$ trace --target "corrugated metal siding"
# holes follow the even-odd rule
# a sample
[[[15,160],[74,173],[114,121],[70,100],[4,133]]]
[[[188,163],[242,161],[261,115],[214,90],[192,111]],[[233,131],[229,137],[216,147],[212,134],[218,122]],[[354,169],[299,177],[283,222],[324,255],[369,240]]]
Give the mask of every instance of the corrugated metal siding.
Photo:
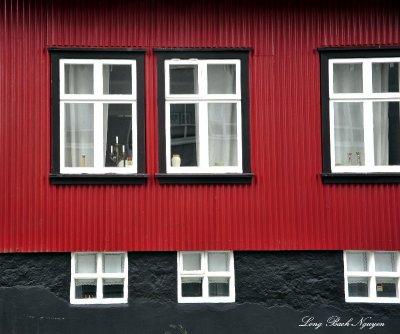
[[[6,0],[1,2],[0,15],[0,152],[2,161],[0,165],[0,251],[141,250],[214,249],[400,249],[400,233],[398,225],[400,217],[400,187],[396,185],[322,185],[319,174],[321,170],[321,127],[319,87],[319,57],[315,48],[329,46],[400,45],[399,7],[381,0],[379,7],[364,1],[347,1],[338,5],[308,1],[302,5],[296,2],[277,5],[257,4],[250,1],[209,1],[203,2],[165,1],[22,1]],[[151,176],[146,186],[53,186],[49,184],[50,155],[50,67],[47,47],[125,47],[146,49],[146,169]],[[194,186],[160,186],[153,176],[157,171],[157,133],[156,75],[154,47],[181,48],[190,47],[225,48],[248,47],[253,49],[250,60],[251,164],[256,176],[251,186],[230,185]]]

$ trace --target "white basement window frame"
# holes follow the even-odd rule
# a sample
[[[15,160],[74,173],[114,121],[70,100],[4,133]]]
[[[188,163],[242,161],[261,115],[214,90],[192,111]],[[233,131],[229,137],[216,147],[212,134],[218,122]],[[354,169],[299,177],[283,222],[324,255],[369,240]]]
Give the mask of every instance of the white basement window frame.
[[[137,152],[137,128],[136,61],[124,59],[61,59],[59,63],[60,69],[60,131],[60,174],[128,174],[137,173],[137,159],[132,157],[132,152]],[[79,112],[79,106],[91,106],[93,116],[93,130],[89,129],[82,129],[90,135],[93,134],[93,161],[89,164],[88,154],[81,154],[80,161],[76,162],[79,166],[67,166],[65,153],[67,145],[66,134],[66,114],[70,109]],[[104,136],[104,121],[103,112],[104,107],[114,106],[114,109],[119,107],[120,108],[131,108],[131,118],[130,125],[131,141],[118,142],[118,136],[120,141],[122,137],[117,135],[108,143]],[[131,94],[118,94],[104,93],[103,80],[103,66],[111,66],[116,65],[129,65],[131,68]],[[66,66],[87,65],[92,66],[93,70],[93,84],[93,93],[79,94],[69,94],[65,86],[66,78]],[[126,158],[117,160],[118,166],[110,166],[106,167],[105,162],[112,153],[116,156],[117,150],[119,150],[118,154]],[[128,146],[131,147],[131,152],[129,152]],[[92,150],[89,146],[88,152]],[[76,145],[86,145],[81,143]]]
[[[178,303],[231,303],[235,302],[235,285],[234,262],[234,255],[232,251],[183,251],[177,253],[178,281]],[[190,284],[194,282],[197,286],[195,293],[199,296],[188,296],[188,291],[185,292],[184,284]],[[225,261],[226,270],[215,270],[216,266],[224,265]]]
[[[392,251],[364,251],[344,251],[344,261],[345,295],[346,302],[367,303],[400,303],[400,252]]]
[[[70,298],[71,304],[83,305],[90,304],[120,304],[128,302],[128,260],[127,253],[115,252],[104,252],[98,253],[81,252],[77,253],[71,253],[71,275]],[[105,286],[113,287],[106,292]],[[82,267],[88,269],[78,269],[80,262]],[[119,297],[111,296],[119,293]],[[81,286],[86,286],[85,291]],[[105,296],[108,293],[110,297]]]

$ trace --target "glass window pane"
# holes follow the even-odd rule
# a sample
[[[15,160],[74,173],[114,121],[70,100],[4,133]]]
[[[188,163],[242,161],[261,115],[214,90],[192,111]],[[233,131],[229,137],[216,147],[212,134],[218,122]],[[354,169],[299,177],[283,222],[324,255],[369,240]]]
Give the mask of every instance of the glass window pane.
[[[208,253],[208,270],[212,272],[227,271],[229,271],[229,253],[217,252],[212,252]]]
[[[184,277],[183,279],[182,277],[182,296],[185,297],[201,297],[202,295],[202,278],[188,278]]]
[[[372,74],[373,92],[376,93],[395,92],[399,92],[399,63],[372,63]]]
[[[373,102],[373,117],[374,139],[374,153],[375,165],[387,166],[388,165],[400,165],[400,103],[398,102]]]
[[[65,167],[94,167],[94,119],[93,104],[89,103],[67,103],[65,106],[65,122],[64,127],[65,149]]]
[[[336,166],[347,165],[365,165],[364,137],[363,118],[363,104],[356,102],[336,102],[334,105],[334,126],[335,148],[335,162]]]
[[[75,298],[80,299],[85,299],[96,298],[97,295],[96,290],[97,292],[97,287],[96,280],[94,279],[79,279],[75,280]]]
[[[236,94],[236,66],[232,64],[207,64],[208,89],[208,94]]]
[[[237,110],[235,103],[208,103],[208,124],[209,146],[209,166],[238,166],[237,129]]]
[[[131,65],[121,65],[111,64],[109,65],[103,65],[103,94],[132,94],[132,69]]]
[[[170,104],[170,123],[171,143],[171,164],[173,167],[186,166],[198,166],[198,155],[199,151],[198,146],[199,137],[198,132],[198,104]],[[172,160],[174,156],[175,160]]]
[[[349,297],[368,297],[368,278],[356,278],[350,277],[352,278],[348,278],[348,289]]]
[[[93,87],[94,78],[93,73],[93,64],[65,64],[65,94],[94,94]]]
[[[362,93],[363,91],[362,63],[351,63],[349,64],[333,64],[333,89],[334,93]]]
[[[217,277],[219,278],[209,278],[209,296],[211,297],[224,296],[229,296],[229,278],[224,278]]]
[[[353,253],[348,253],[346,254],[347,266],[347,270],[350,271],[368,271],[367,254],[368,253],[362,252],[351,252]]]
[[[76,273],[96,273],[97,271],[97,267],[96,254],[76,254],[75,257],[76,260],[76,264],[75,269]]]
[[[381,278],[377,277],[376,280],[376,289],[377,297],[396,297],[397,295],[397,289],[396,287],[398,278]]]
[[[378,252],[376,253],[375,254],[375,265],[376,271],[382,272],[395,272],[396,270],[396,256],[394,252]]]
[[[106,298],[123,298],[124,294],[124,279],[103,279],[103,297]]]
[[[198,65],[170,65],[170,94],[198,94]]]
[[[122,254],[104,254],[103,257],[103,272],[106,273],[122,273],[124,270],[124,255]]]
[[[185,271],[197,271],[201,270],[201,254],[199,253],[183,253],[182,255],[183,269]]]
[[[105,103],[103,106],[103,132],[104,140],[103,144],[105,167],[133,167],[133,159],[137,152],[134,153],[132,137],[132,104],[109,104]]]

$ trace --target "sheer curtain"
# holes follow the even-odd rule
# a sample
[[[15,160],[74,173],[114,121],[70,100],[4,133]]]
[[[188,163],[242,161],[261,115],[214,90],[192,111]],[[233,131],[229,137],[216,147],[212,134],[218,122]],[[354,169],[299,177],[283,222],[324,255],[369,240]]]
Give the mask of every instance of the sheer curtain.
[[[237,110],[236,103],[208,103],[208,124],[209,146],[209,166],[237,166],[238,162],[237,151]],[[208,66],[208,94],[234,94],[236,91],[236,69],[235,65],[226,64],[226,65],[213,64]]]
[[[93,145],[94,141],[93,134],[93,103],[65,103],[65,167],[92,167],[94,162],[94,154]],[[80,65],[70,64],[65,66],[65,90],[67,94],[93,94],[93,65]]]

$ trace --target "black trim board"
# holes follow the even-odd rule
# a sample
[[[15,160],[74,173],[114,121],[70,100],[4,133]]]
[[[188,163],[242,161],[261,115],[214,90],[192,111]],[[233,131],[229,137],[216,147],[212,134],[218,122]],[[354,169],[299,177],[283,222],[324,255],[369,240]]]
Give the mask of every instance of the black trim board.
[[[230,174],[164,174],[158,173],[154,175],[160,184],[251,184],[254,173]]]
[[[400,173],[371,173],[367,174],[353,173],[321,173],[322,182],[325,184],[400,184]]]
[[[247,181],[252,179],[247,176],[251,174],[250,143],[249,79],[249,49],[181,49],[177,50],[163,49],[156,49],[157,59],[158,106],[158,126],[159,168],[159,172],[156,176],[160,181],[160,183],[167,183],[166,180],[170,183],[248,183]],[[165,122],[165,84],[164,61],[172,58],[187,59],[195,58],[198,59],[240,59],[241,63],[241,78],[242,132],[242,153],[243,181],[238,177],[231,178],[231,182],[226,182],[229,176],[225,177],[217,177],[213,174],[200,176],[195,174],[188,174],[186,177],[181,174],[173,176],[166,176],[166,164],[165,147],[166,143]],[[208,178],[208,182],[203,182]],[[244,179],[248,180],[243,182]]]
[[[144,58],[145,54],[144,50],[121,49],[67,49],[49,48],[51,59],[51,166],[50,181],[54,184],[122,184],[123,179],[128,184],[141,184],[145,183],[147,176],[143,177],[146,171],[145,136],[145,67],[145,62]],[[137,171],[137,176],[128,177],[125,175],[111,176],[106,174],[94,175],[90,174],[74,175],[62,175],[60,172],[60,128],[59,130],[60,115],[59,104],[60,106],[59,75],[59,63],[60,59],[132,59],[136,60],[137,114],[137,154],[136,158],[138,162]],[[101,183],[101,175],[105,179]],[[86,178],[86,182],[83,182],[82,178]]]

